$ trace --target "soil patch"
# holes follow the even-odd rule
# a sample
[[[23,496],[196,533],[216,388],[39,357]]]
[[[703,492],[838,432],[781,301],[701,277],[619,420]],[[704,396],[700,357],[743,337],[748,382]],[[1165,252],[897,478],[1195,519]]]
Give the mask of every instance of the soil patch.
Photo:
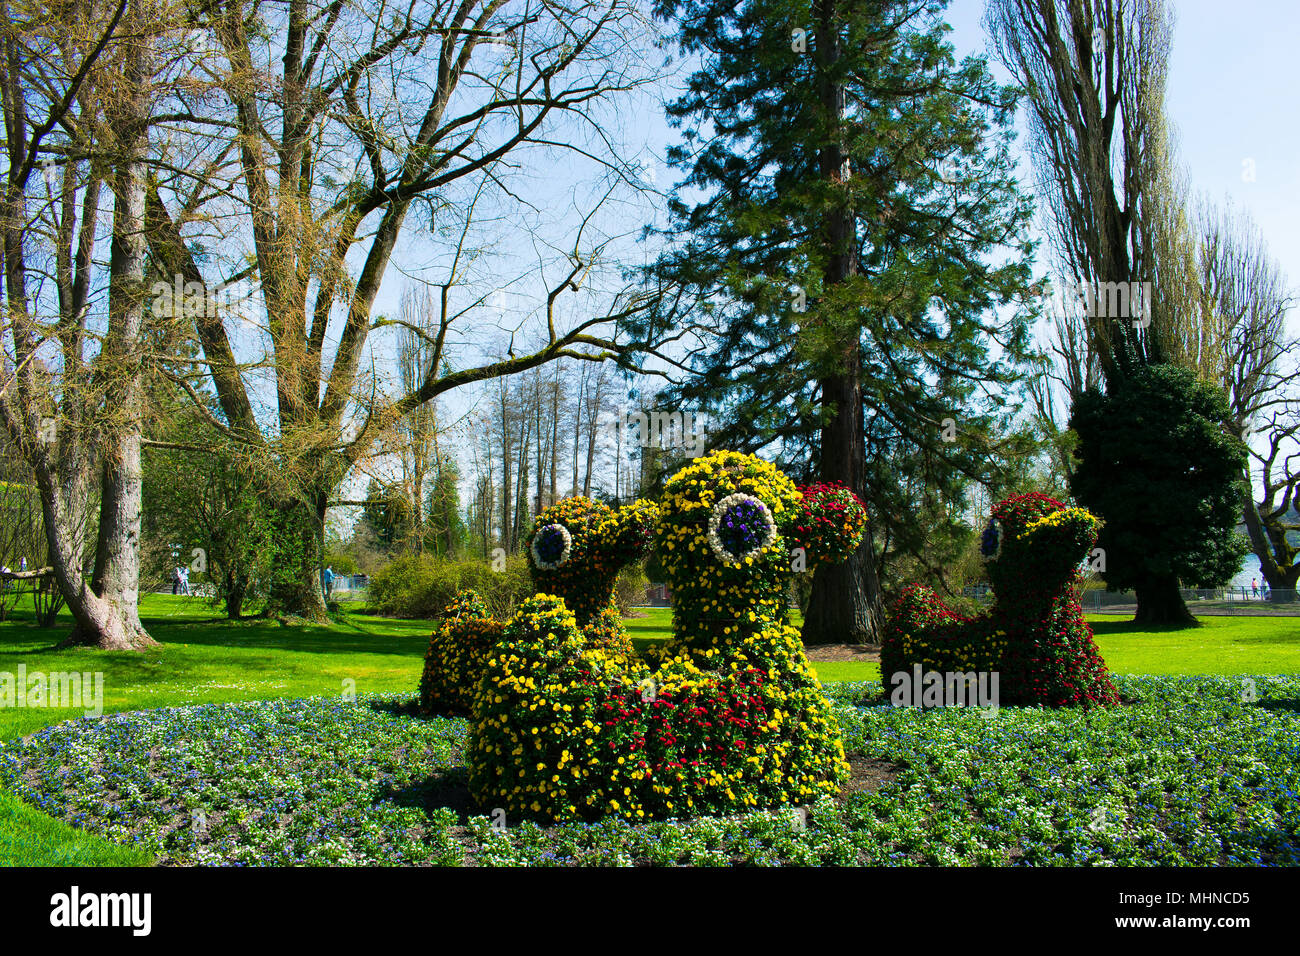
[[[805,647],[805,654],[809,661],[814,662],[860,661],[880,662],[880,644],[828,644],[809,646]]]

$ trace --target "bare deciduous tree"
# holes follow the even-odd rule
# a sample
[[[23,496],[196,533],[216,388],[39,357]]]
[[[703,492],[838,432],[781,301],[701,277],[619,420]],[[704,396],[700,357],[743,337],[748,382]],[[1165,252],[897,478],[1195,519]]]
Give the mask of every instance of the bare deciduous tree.
[[[6,66],[0,79],[6,163],[0,219],[4,248],[3,376],[0,380],[0,421],[39,490],[52,571],[76,623],[69,641],[110,649],[139,649],[153,644],[138,617],[142,407],[146,333],[144,215],[149,131],[156,99],[176,75],[165,41],[175,24],[174,11],[154,0],[68,3],[55,17],[39,6],[5,3],[1,43]],[[106,283],[95,255],[110,197],[110,244]],[[88,532],[98,520],[93,554],[88,553]]]
[[[1205,377],[1222,385],[1233,415],[1232,427],[1249,444],[1251,460],[1247,497],[1242,514],[1252,549],[1260,562],[1262,574],[1274,594],[1295,589],[1300,579],[1300,521],[1295,517],[1300,484],[1300,340],[1287,329],[1286,318],[1295,301],[1278,263],[1269,256],[1263,235],[1249,216],[1228,206],[1219,210],[1204,199],[1198,203],[1194,219],[1198,244],[1196,262],[1200,311],[1208,345],[1199,364]]]
[[[566,149],[622,170],[593,112],[604,98],[635,86],[642,18],[630,0],[469,0],[456,4],[417,0],[396,11],[327,0],[292,0],[272,10],[243,0],[224,0],[203,6],[195,25],[214,37],[218,51],[200,61],[220,90],[219,102],[177,97],[176,128],[209,138],[204,163],[190,163],[207,177],[202,204],[191,204],[183,170],[150,194],[150,242],[169,272],[213,287],[244,274],[254,280],[265,316],[266,354],[239,363],[239,343],[223,320],[196,320],[194,330],[226,420],[215,423],[240,440],[265,447],[284,475],[285,538],[295,542],[294,573],[285,577],[277,603],[315,619],[325,614],[317,579],[325,511],[335,487],[389,427],[438,396],[463,385],[521,372],[564,356],[600,359],[618,351],[609,329],[644,307],[647,297],[629,286],[566,327],[557,320],[556,302],[591,265],[592,250],[575,244],[567,278],[543,291],[543,343],[526,354],[444,370],[455,334],[487,294],[453,306],[444,295],[436,325],[427,333],[433,350],[419,385],[390,400],[377,400],[363,371],[376,297],[412,213],[437,221],[455,212],[465,186],[486,182],[509,198],[506,163],[526,149]],[[193,248],[217,224],[226,240],[241,238],[238,254],[201,261]],[[273,409],[261,415],[249,370],[267,368],[274,383]],[[586,126],[583,142],[561,120]]]
[[[1170,173],[1169,138],[1164,112],[1164,91],[1173,25],[1162,0],[990,0],[985,20],[999,58],[1026,91],[1029,150],[1051,242],[1068,281],[1078,287],[1107,283],[1152,282],[1157,268],[1155,250]],[[1128,316],[1090,316],[1086,324],[1088,347],[1107,381],[1158,355],[1159,338]],[[1142,317],[1158,328],[1163,321],[1158,300],[1143,304],[1152,312]],[[1073,342],[1078,333],[1072,328],[1062,342]]]

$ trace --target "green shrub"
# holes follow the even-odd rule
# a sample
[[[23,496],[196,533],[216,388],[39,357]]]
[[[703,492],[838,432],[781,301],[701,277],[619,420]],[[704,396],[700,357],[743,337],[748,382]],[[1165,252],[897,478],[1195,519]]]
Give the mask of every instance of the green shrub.
[[[500,618],[508,617],[515,607],[535,591],[528,573],[526,558],[522,556],[507,557],[503,570],[494,570],[491,563],[480,560],[450,560],[430,555],[407,555],[397,559],[375,573],[370,580],[369,591],[371,605],[377,612],[408,618],[439,618],[461,590],[473,590],[481,597],[490,615]]]
[[[628,615],[632,608],[646,604],[646,590],[650,587],[650,582],[641,563],[626,566],[620,571],[615,583],[614,597],[619,613],[624,616]]]
[[[459,589],[475,591],[483,600],[489,615],[499,620],[504,620],[512,614],[518,605],[535,593],[536,589],[529,572],[528,562],[522,554],[506,557],[504,569],[495,571],[490,563],[481,561],[465,561],[457,563],[461,573]],[[456,597],[454,593],[443,600],[444,606]]]

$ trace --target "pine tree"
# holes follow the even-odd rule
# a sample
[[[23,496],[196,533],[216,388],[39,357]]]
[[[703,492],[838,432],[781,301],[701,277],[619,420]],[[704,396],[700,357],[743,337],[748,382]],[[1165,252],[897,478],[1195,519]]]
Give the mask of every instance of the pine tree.
[[[937,494],[961,496],[963,483],[996,470],[1011,421],[1006,388],[1023,376],[1029,314],[1018,303],[1029,282],[1031,204],[1018,187],[1008,150],[1016,96],[994,83],[982,58],[955,59],[937,3],[754,0],[740,5],[713,0],[659,0],[658,15],[679,18],[681,50],[702,61],[668,114],[684,135],[668,160],[686,175],[671,197],[667,249],[655,266],[655,280],[681,290],[676,312],[661,311],[642,332],[650,336],[683,329],[699,341],[690,358],[692,376],[669,394],[682,407],[704,411],[717,427],[711,443],[745,451],[769,450],[800,478],[844,482],[872,505],[877,524],[898,497],[897,478],[872,462],[905,445]],[[851,562],[816,570],[803,636],[808,643],[873,639],[882,612],[877,560],[870,535]]]

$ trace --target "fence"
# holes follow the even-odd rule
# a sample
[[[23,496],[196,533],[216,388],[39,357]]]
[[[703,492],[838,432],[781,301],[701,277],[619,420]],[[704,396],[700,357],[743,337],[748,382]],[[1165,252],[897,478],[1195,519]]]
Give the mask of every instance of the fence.
[[[1273,590],[1243,586],[1211,589],[1181,589],[1180,593],[1192,614],[1285,615],[1300,615],[1300,593],[1295,590]],[[1082,602],[1084,610],[1096,613],[1130,613],[1136,609],[1136,596],[1131,592],[1116,592],[1094,589],[1084,591]]]
[[[330,590],[329,596],[330,600],[339,601],[362,601],[366,600],[369,576],[363,574],[351,575],[335,574]]]
[[[336,574],[329,592],[329,599],[337,601],[362,601],[366,599],[369,577],[363,574],[351,575]],[[207,581],[199,580],[200,575],[191,575],[189,590],[190,596],[213,597],[216,592],[215,585]],[[156,593],[167,594],[178,593],[173,581],[169,575],[156,581],[153,589]]]

